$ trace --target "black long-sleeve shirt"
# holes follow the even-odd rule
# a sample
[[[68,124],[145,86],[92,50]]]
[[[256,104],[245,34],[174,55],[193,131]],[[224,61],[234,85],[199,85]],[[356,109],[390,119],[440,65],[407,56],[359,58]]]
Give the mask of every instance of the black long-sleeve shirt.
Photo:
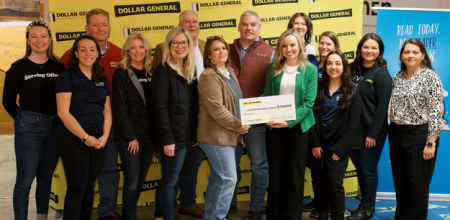
[[[368,68],[361,66],[361,73],[355,73],[353,67],[353,63],[350,64],[351,70],[351,75],[353,83],[358,87],[361,98],[361,117],[358,130],[354,138],[352,149],[364,149],[366,137],[369,137],[376,140],[383,135],[387,134],[388,130],[387,113],[392,87],[392,78],[387,69],[380,69],[376,62],[372,67]]]
[[[3,106],[11,117],[15,119],[18,109],[25,110],[47,115],[53,115],[57,113],[55,90],[55,82],[60,72],[66,69],[62,63],[53,61],[49,59],[46,63],[38,65],[27,58],[23,58],[13,63],[10,69],[6,73],[3,96]],[[17,105],[16,100],[17,94],[19,94],[19,106]]]

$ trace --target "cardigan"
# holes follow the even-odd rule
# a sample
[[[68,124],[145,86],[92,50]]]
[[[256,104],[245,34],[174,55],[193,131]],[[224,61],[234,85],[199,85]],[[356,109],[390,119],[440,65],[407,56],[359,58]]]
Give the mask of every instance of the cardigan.
[[[199,98],[198,129],[197,127],[197,141],[216,145],[231,146],[236,146],[237,142],[242,142],[242,134],[237,137],[237,133],[242,126],[241,122],[238,118],[234,92],[224,76],[216,68],[216,70],[210,67],[204,70],[198,84]],[[231,80],[237,80],[236,76],[231,68],[227,67]]]
[[[315,121],[313,113],[313,108],[317,93],[317,87],[318,83],[317,76],[317,69],[314,65],[310,64],[306,64],[304,68],[299,66],[298,70],[301,74],[297,74],[296,79],[295,97],[296,111],[296,120],[288,121],[289,129],[298,124],[300,124],[303,133],[307,132],[316,122]],[[269,67],[267,74],[264,92],[264,96],[272,96],[280,94],[280,86],[282,77],[284,72],[274,77],[273,62],[272,62]]]
[[[355,134],[358,128],[361,111],[361,101],[359,92],[355,85],[355,94],[350,106],[343,110],[339,110],[331,123],[327,126],[326,130],[324,130],[322,118],[322,110],[314,110],[314,116],[317,124],[310,130],[309,138],[311,139],[309,142],[311,147],[322,147],[323,151],[321,159],[322,169],[335,171],[344,174],[348,166],[349,154]],[[335,162],[332,157],[334,153],[341,159]]]

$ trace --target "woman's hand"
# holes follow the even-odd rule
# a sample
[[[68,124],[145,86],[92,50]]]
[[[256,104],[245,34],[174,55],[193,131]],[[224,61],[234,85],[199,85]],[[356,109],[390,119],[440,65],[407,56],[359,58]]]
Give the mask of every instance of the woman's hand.
[[[104,147],[106,144],[108,138],[104,136],[102,136],[98,138],[98,144],[95,148],[95,149],[99,149]]]
[[[315,158],[319,159],[321,158],[321,154],[323,151],[321,146],[317,147],[312,148],[312,153]]]
[[[249,128],[250,130],[250,125],[243,125],[239,130],[237,133],[237,136],[239,136],[239,135],[248,133]]]
[[[129,142],[128,149],[129,152],[134,154],[133,155],[139,151],[139,144],[137,140],[137,139],[132,140],[134,141]]]
[[[94,147],[96,149],[100,149],[98,148],[97,148],[99,143],[99,141],[93,136],[89,135],[89,136],[85,142],[85,145],[89,147]]]
[[[290,126],[287,123],[287,122],[280,120],[270,120],[266,125],[270,126],[272,128],[285,128]]]
[[[175,144],[171,144],[173,145],[165,145],[164,148],[164,152],[167,156],[171,157],[174,156],[175,148]]]
[[[371,148],[376,146],[376,140],[369,137],[366,137],[365,146],[365,148]]]
[[[423,153],[423,156],[424,160],[428,160],[434,157],[436,148],[435,146],[431,147],[425,146]]]
[[[336,161],[340,160],[340,159],[334,152],[333,154],[332,159]]]

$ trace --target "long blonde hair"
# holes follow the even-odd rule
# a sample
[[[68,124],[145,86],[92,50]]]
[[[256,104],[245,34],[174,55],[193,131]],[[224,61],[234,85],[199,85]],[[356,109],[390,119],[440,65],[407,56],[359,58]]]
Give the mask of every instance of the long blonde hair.
[[[287,29],[289,30],[284,31],[280,37],[279,38],[276,46],[275,53],[273,61],[274,62],[273,64],[274,76],[278,76],[282,71],[284,65],[286,61],[285,57],[283,56],[282,49],[283,41],[286,37],[290,35],[294,36],[297,40],[299,46],[298,57],[299,64],[302,69],[302,71],[309,62],[307,61],[307,57],[304,53],[304,43],[302,38],[298,32],[296,30],[292,29]]]
[[[151,46],[146,38],[142,33],[138,32],[133,32],[135,33],[130,34],[126,40],[122,48],[122,59],[119,63],[119,67],[125,70],[127,70],[131,75],[131,71],[129,68],[131,61],[131,59],[128,53],[130,49],[133,40],[136,39],[140,39],[143,41],[144,47],[146,50],[146,54],[144,60],[144,67],[146,71],[146,76],[151,76],[152,60],[151,58],[152,52]]]
[[[195,72],[194,47],[194,43],[192,39],[188,30],[182,27],[174,27],[167,35],[164,43],[163,56],[162,60],[163,66],[167,62],[169,66],[177,72],[181,76],[186,79],[190,84],[193,79]],[[179,64],[174,61],[171,52],[171,48],[170,48],[172,40],[179,34],[184,34],[188,41],[188,52],[187,56],[183,59],[183,66],[179,66]]]

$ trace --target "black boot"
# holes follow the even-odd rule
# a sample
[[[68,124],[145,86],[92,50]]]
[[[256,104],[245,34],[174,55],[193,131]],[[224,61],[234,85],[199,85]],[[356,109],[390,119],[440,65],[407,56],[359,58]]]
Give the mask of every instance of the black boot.
[[[317,220],[328,220],[328,213],[330,212],[326,211],[320,211],[319,214],[319,218],[318,216]]]
[[[373,219],[374,211],[374,207],[366,207],[360,204],[359,208],[355,211],[349,216],[348,215],[347,220],[371,220]]]

